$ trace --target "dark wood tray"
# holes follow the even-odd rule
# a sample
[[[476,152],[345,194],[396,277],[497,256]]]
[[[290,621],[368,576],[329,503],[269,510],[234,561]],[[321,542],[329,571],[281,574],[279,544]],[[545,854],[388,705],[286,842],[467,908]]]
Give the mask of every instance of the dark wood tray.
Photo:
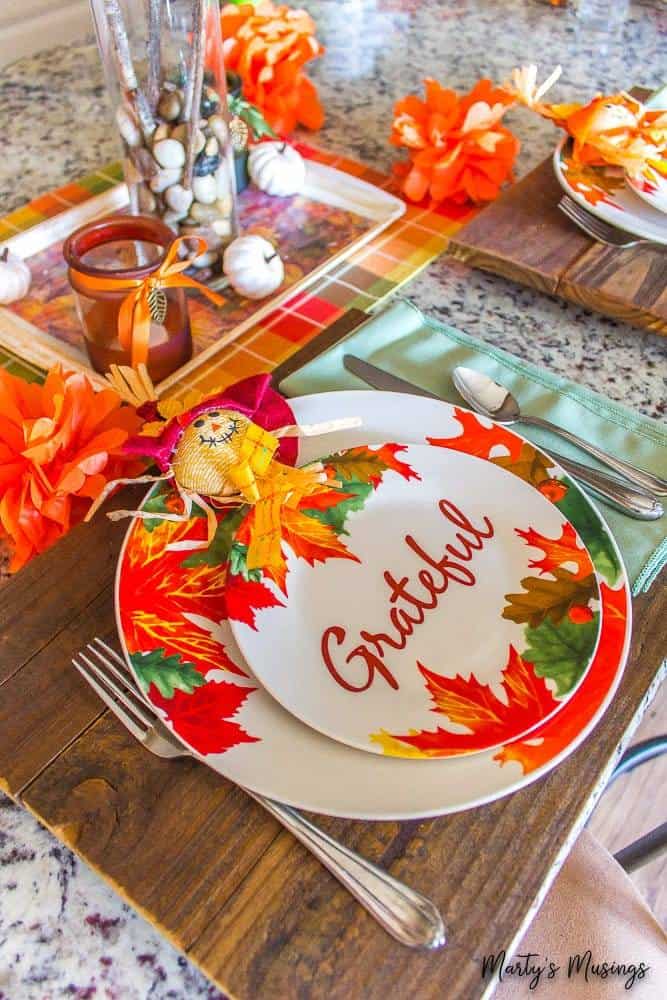
[[[402,998],[476,1000],[491,988],[481,980],[482,955],[515,948],[600,794],[619,753],[655,692],[664,651],[667,593],[661,582],[634,604],[634,641],[623,681],[601,724],[576,753],[547,777],[501,801],[449,817],[401,823],[365,823],[317,817],[323,828],[432,898],[440,905],[448,930],[448,947],[436,953],[416,953],[397,945],[307,851],[238,788],[195,761],[164,762],[148,754],[106,710],[68,662],[94,635],[115,641],[112,585],[116,560],[126,525],[102,517],[76,529],[0,588],[0,788],[20,802],[162,932],[228,994],[246,1000],[264,997],[334,1000]],[[365,314],[348,314],[288,363],[291,370],[351,330]],[[142,494],[140,489],[117,496],[116,505],[132,507]]]
[[[509,189],[451,238],[447,252],[458,260],[639,327],[663,334],[667,334],[667,249],[644,247],[620,250],[593,242],[557,209],[563,191],[556,180],[550,156],[526,177]]]

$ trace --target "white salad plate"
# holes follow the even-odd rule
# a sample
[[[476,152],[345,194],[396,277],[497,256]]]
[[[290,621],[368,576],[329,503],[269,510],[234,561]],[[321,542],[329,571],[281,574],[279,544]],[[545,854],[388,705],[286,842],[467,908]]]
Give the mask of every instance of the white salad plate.
[[[422,760],[491,749],[523,736],[562,708],[580,686],[595,654],[599,632],[599,587],[590,557],[567,518],[540,489],[514,473],[523,456],[501,466],[476,455],[477,441],[470,435],[469,453],[443,446],[392,443],[349,449],[322,460],[332,479],[341,485],[304,499],[299,517],[286,516],[281,540],[285,556],[284,579],[266,573],[258,577],[276,600],[270,607],[263,600],[254,613],[229,619],[244,658],[267,691],[299,720],[334,739],[366,751],[415,758],[415,749],[424,749]],[[574,651],[565,679],[560,664],[553,675],[543,656],[560,634]],[[556,579],[535,563],[558,546],[563,579]],[[566,589],[572,587],[578,595],[570,618]],[[252,513],[236,535],[242,539],[254,524]],[[235,556],[236,573],[248,573]],[[476,719],[473,731],[464,719]]]

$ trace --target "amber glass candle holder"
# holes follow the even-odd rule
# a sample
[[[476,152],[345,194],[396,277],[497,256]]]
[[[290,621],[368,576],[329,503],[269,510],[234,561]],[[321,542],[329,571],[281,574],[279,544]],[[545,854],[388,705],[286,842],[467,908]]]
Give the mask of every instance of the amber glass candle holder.
[[[118,333],[119,312],[128,292],[127,288],[108,290],[91,289],[85,278],[146,279],[160,267],[174,238],[172,230],[160,220],[149,216],[117,215],[90,223],[77,230],[64,242],[63,253],[68,266],[68,277],[75,294],[77,310],[83,328],[86,347],[92,366],[99,372],[107,372],[111,364],[131,365],[131,353],[121,345]],[[166,311],[161,323],[151,319],[147,363],[148,372],[156,384],[189,360],[192,355],[192,343],[185,291],[181,288],[165,288],[164,293],[166,301]]]

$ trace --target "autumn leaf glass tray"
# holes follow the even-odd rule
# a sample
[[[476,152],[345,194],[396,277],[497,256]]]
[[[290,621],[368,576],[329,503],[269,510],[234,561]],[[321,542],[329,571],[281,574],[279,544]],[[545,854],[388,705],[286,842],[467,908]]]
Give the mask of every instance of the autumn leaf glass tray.
[[[271,197],[251,186],[239,195],[239,216],[243,233],[257,232],[276,242],[285,263],[286,280],[277,293],[262,301],[243,300],[229,288],[224,291],[225,304],[218,309],[197,293],[188,295],[194,350],[192,359],[158,385],[160,393],[202,366],[218,352],[375,236],[405,213],[405,204],[398,198],[357,177],[314,160],[306,159],[306,183],[302,194],[287,198]],[[44,369],[59,361],[71,368],[86,370],[97,382],[101,378],[90,368],[62,253],[63,239],[87,221],[126,209],[128,198],[126,184],[120,183],[6,240],[3,245],[28,261],[34,278],[28,296],[0,310],[0,345]]]

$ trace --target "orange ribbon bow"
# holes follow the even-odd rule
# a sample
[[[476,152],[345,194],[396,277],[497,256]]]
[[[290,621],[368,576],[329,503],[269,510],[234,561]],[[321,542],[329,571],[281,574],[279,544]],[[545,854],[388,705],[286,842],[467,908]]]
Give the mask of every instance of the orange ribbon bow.
[[[126,289],[130,290],[120,308],[118,319],[118,331],[119,341],[124,350],[131,351],[131,363],[134,368],[147,361],[151,320],[150,295],[158,290],[177,287],[195,288],[218,306],[224,305],[225,299],[199,282],[182,273],[192,264],[192,259],[177,260],[180,248],[187,240],[197,242],[196,257],[207,251],[207,242],[199,236],[176,237],[170,246],[164,259],[157,269],[145,278],[100,278],[78,273],[77,278],[80,284],[92,290],[112,291]]]

